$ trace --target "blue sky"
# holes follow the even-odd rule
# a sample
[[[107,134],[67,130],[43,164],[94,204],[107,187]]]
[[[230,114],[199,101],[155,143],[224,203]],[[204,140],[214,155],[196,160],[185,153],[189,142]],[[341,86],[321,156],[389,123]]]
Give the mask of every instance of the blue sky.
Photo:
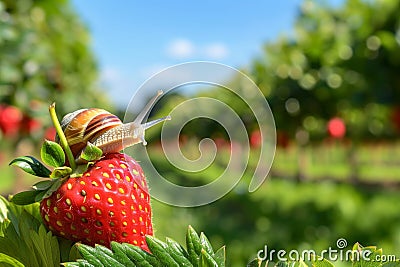
[[[92,36],[92,46],[99,63],[102,84],[106,89],[113,102],[123,108],[129,103],[130,95],[147,79],[159,71],[175,64],[198,60],[214,61],[236,67],[246,66],[254,58],[261,53],[263,43],[275,40],[278,36],[290,34],[302,0],[268,1],[201,1],[188,4],[183,1],[140,1],[72,0],[73,6],[89,29]],[[331,0],[330,3],[338,3],[342,0]]]

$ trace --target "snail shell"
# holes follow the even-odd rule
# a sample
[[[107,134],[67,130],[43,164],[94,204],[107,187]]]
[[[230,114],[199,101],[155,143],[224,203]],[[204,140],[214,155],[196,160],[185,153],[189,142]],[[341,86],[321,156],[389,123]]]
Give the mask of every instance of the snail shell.
[[[96,108],[82,109],[76,111],[65,115],[61,122],[62,127],[68,143],[75,158],[78,158],[83,150],[89,142],[100,148],[105,153],[118,152],[127,147],[140,143],[146,144],[144,137],[145,130],[150,127],[160,122],[171,119],[169,116],[145,123],[142,122],[144,118],[162,93],[160,90],[157,95],[153,97],[142,111],[133,122],[123,124],[121,120],[115,115],[103,109]],[[57,137],[56,141],[59,141]]]

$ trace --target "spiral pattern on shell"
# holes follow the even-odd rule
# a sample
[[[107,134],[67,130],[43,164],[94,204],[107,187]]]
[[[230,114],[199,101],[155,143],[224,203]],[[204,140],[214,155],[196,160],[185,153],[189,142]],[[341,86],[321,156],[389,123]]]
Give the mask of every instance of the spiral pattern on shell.
[[[68,114],[62,119],[61,124],[69,145],[73,154],[75,158],[78,157],[87,144],[87,142],[93,143],[98,137],[107,131],[115,127],[122,125],[121,120],[115,115],[105,110],[97,108],[90,108],[88,109],[81,109],[74,112]]]

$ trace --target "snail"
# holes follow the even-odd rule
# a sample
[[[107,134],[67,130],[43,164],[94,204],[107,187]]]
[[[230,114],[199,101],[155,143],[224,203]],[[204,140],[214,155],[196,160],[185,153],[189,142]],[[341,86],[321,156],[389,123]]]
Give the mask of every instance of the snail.
[[[88,142],[98,147],[105,153],[119,152],[124,148],[139,143],[147,144],[144,137],[145,130],[163,121],[170,119],[170,115],[150,122],[142,123],[143,120],[150,111],[152,107],[163,93],[162,91],[158,91],[157,95],[153,97],[139,114],[133,122],[123,124],[121,120],[115,115],[103,109],[95,108],[81,109],[68,114],[64,116],[61,122],[61,126],[75,159],[81,155],[82,150],[86,147]],[[57,136],[55,141],[60,142]]]

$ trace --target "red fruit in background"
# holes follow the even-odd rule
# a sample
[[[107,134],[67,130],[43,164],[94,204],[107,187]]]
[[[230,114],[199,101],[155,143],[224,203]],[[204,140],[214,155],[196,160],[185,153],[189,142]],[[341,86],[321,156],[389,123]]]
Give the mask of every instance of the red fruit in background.
[[[260,130],[255,130],[251,133],[250,138],[250,145],[253,147],[257,148],[261,146],[262,142],[262,138]]]
[[[44,138],[47,140],[51,141],[55,141],[56,133],[56,129],[54,127],[50,127],[46,129],[44,134]]]
[[[287,133],[282,131],[277,131],[277,146],[284,148],[287,148],[289,145],[290,141],[289,137]]]
[[[40,204],[41,212],[44,222],[53,233],[68,239],[85,243],[90,245],[101,244],[110,247],[110,241],[124,242],[139,246],[144,249],[148,250],[144,236],[153,234],[150,202],[150,198],[146,181],[142,169],[139,164],[127,155],[120,153],[111,153],[106,155],[96,162],[79,178],[68,178],[50,197],[43,199]]]
[[[227,148],[231,145],[230,144],[225,138],[219,137],[217,137],[213,139],[214,143],[215,143],[216,147],[222,149]]]
[[[346,132],[346,127],[344,121],[340,118],[336,117],[329,120],[327,127],[327,128],[329,135],[335,138],[343,138]]]
[[[23,117],[23,115],[21,111],[16,107],[12,106],[4,106],[0,108],[0,128],[2,132],[3,132],[5,136],[11,136],[16,135],[19,131]]]
[[[394,125],[396,130],[399,131],[400,131],[400,107],[395,107],[392,111],[391,116],[391,120]]]
[[[37,131],[41,128],[41,123],[40,121],[25,115],[21,123],[21,127],[23,132],[27,134],[31,134]]]

